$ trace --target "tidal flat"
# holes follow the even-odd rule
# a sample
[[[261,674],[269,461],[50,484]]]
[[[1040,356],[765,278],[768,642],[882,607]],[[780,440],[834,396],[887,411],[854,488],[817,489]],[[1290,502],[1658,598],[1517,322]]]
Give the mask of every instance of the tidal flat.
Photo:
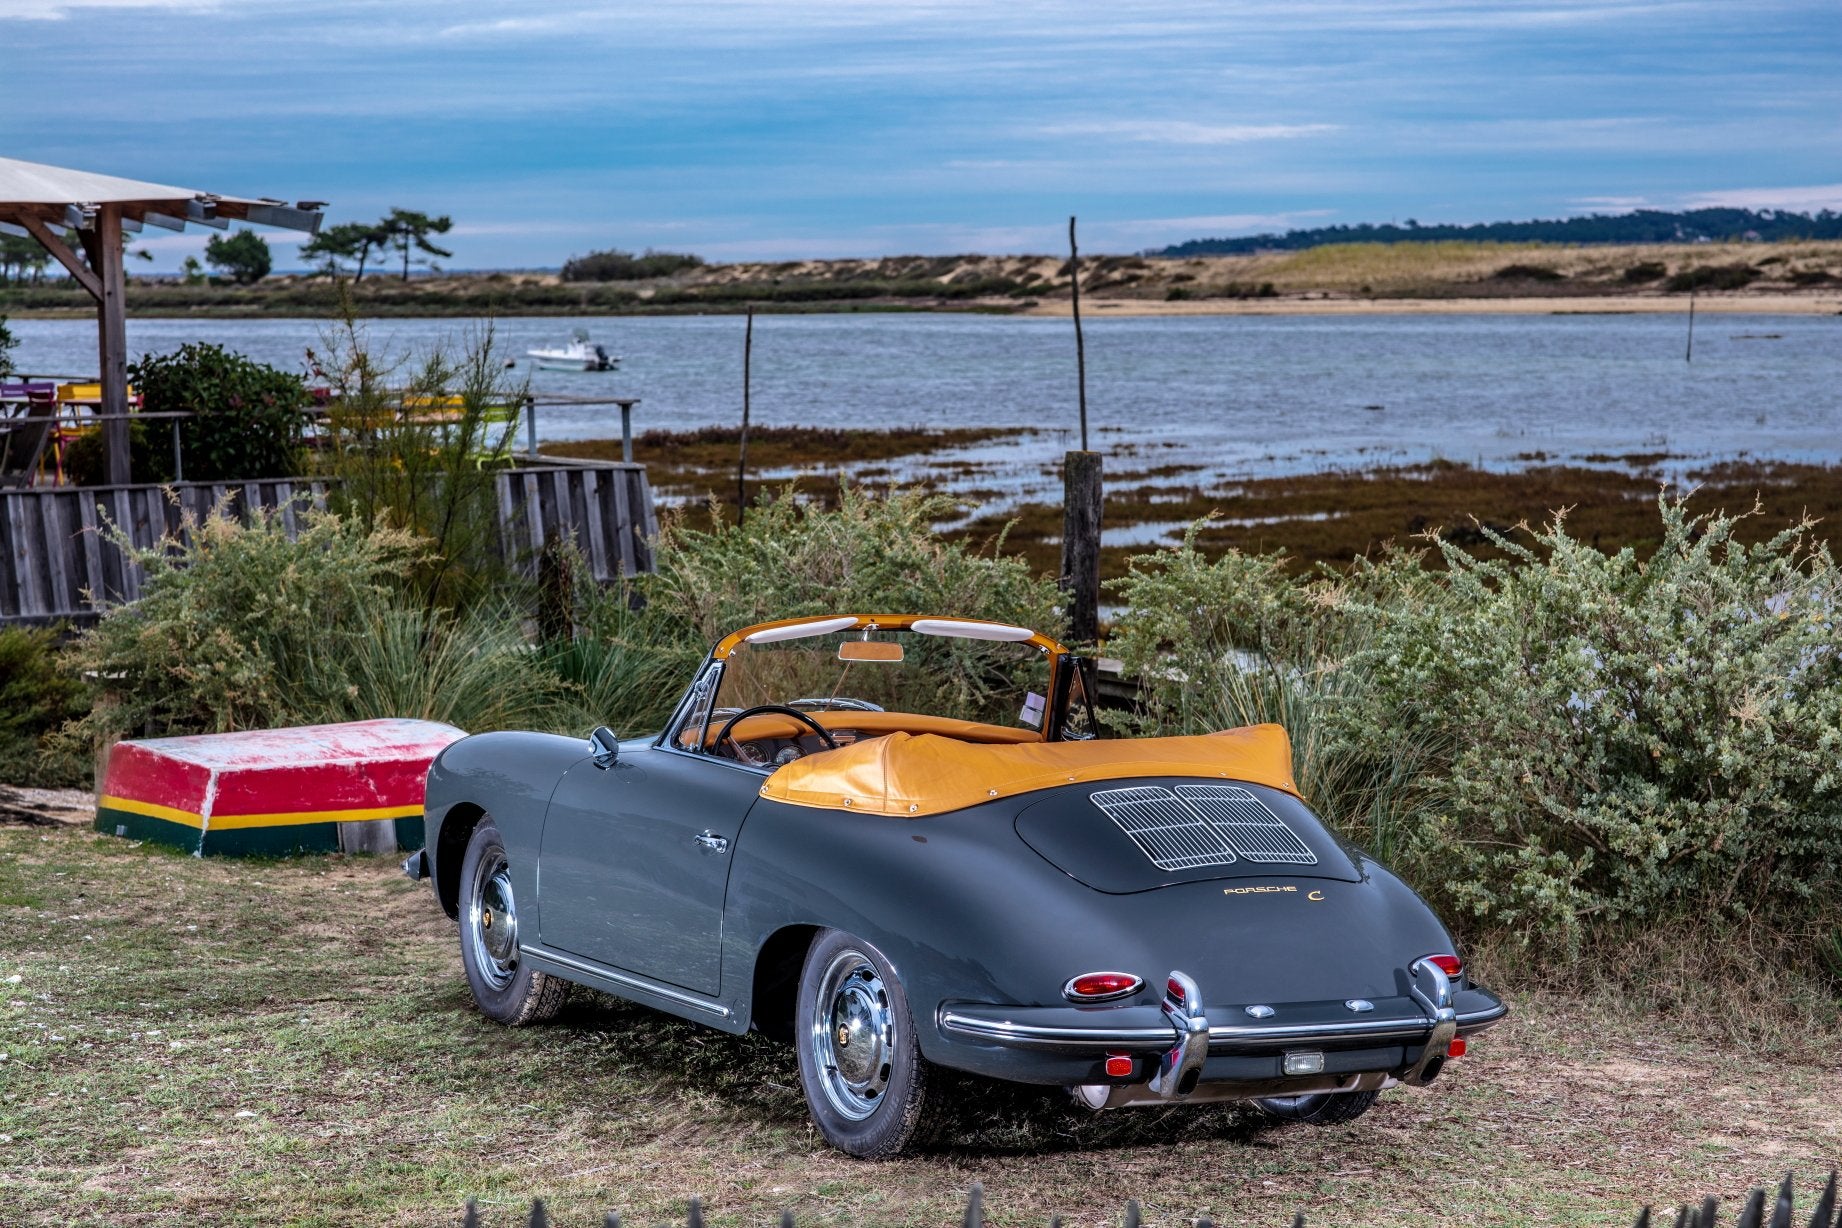
[[[1743,458],[1720,461],[1655,453],[1561,455],[1527,452],[1512,469],[1496,469],[1445,460],[1240,478],[1183,461],[1180,454],[1125,450],[1108,456],[1103,527],[1103,575],[1122,575],[1131,556],[1181,541],[1188,532],[1202,551],[1283,552],[1294,571],[1346,565],[1388,548],[1429,549],[1434,532],[1484,557],[1503,554],[1494,537],[1528,543],[1528,530],[1564,512],[1570,533],[1607,551],[1655,549],[1659,523],[1654,506],[1659,495],[1687,496],[1692,510],[1750,515],[1739,532],[1744,541],[1761,541],[1809,516],[1825,542],[1842,527],[1842,466]],[[1040,451],[1040,443],[1016,428],[895,431],[770,427],[750,431],[748,498],[781,491],[819,500],[835,500],[841,481],[868,488],[922,485],[960,498],[965,515],[944,527],[952,537],[1003,542],[1046,573],[1058,569],[1062,508],[1041,495],[1058,480],[1059,461],[1039,461],[1033,487],[995,482],[1009,451]],[[735,515],[740,428],[706,428],[688,432],[646,431],[635,439],[635,459],[647,466],[656,495],[683,516]],[[603,460],[620,458],[620,440],[590,440],[546,445],[546,455]]]

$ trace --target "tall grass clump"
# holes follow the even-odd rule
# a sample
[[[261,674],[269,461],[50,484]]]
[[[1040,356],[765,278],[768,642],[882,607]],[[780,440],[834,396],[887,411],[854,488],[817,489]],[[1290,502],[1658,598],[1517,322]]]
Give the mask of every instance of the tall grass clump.
[[[299,508],[299,535],[291,540],[278,510],[255,509],[244,519],[217,514],[185,520],[179,533],[133,555],[147,573],[139,601],[111,609],[70,647],[68,667],[104,680],[105,698],[68,731],[76,737],[161,736],[384,717],[420,717],[446,721],[472,731],[511,725],[543,726],[571,710],[568,685],[546,671],[533,668],[515,616],[484,611],[459,616],[429,608],[403,580],[427,555],[427,543],[398,528],[362,526],[348,517]]]
[[[429,544],[413,563],[409,578],[429,608],[466,606],[505,586],[508,576],[499,557],[495,473],[510,463],[517,408],[527,394],[526,384],[507,380],[490,322],[468,334],[455,346],[439,345],[417,356],[376,351],[347,303],[347,315],[323,336],[321,349],[309,353],[333,390],[322,467],[336,482],[329,495],[333,505],[364,524],[385,524],[406,530]]]
[[[872,493],[846,485],[835,508],[801,500],[792,489],[760,500],[738,526],[713,509],[706,520],[682,515],[663,524],[657,552],[657,574],[641,581],[648,617],[674,629],[681,641],[707,646],[738,627],[773,619],[837,612],[932,612],[992,618],[1052,632],[1059,623],[1054,583],[1035,575],[1023,559],[1002,554],[1001,540],[987,554],[937,536],[933,526],[963,510],[949,497],[923,492]]]
[[[1186,546],[1135,560],[1116,589],[1130,606],[1109,646],[1146,685],[1140,728],[1176,732],[1253,719],[1284,719],[1294,733],[1302,791],[1337,827],[1391,859],[1471,933],[1520,950],[1538,966],[1568,966],[1597,940],[1629,942],[1662,932],[1713,935],[1842,978],[1838,898],[1842,882],[1842,642],[1837,635],[1839,570],[1802,524],[1752,546],[1734,536],[1744,517],[1690,515],[1679,500],[1660,498],[1661,545],[1646,558],[1629,549],[1609,556],[1569,535],[1560,517],[1522,543],[1485,532],[1504,559],[1482,560],[1449,541],[1433,539],[1445,571],[1425,567],[1414,553],[1392,554],[1343,574],[1287,579],[1280,559],[1231,554],[1210,562]]]

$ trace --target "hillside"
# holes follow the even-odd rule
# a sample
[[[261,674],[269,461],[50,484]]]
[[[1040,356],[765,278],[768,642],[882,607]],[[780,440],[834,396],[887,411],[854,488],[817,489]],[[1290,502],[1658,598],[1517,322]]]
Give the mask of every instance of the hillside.
[[[1114,312],[1312,310],[1328,305],[1466,309],[1545,309],[1575,300],[1585,309],[1674,310],[1692,289],[1733,305],[1769,304],[1773,310],[1836,310],[1842,286],[1842,241],[1596,246],[1456,242],[1334,245],[1242,255],[1171,257],[1112,255],[1082,259],[1082,301]],[[555,273],[505,272],[418,277],[406,282],[378,275],[342,288],[322,277],[278,276],[248,287],[137,280],[129,284],[129,308],[139,314],[173,316],[333,316],[344,293],[359,316],[600,315],[735,312],[751,305],[766,311],[905,311],[1066,312],[1070,295],[1067,263],[1058,257],[969,255],[705,265],[645,281],[565,282]],[[94,310],[84,291],[61,281],[40,285],[0,285],[0,314],[87,315]]]
[[[1390,244],[1453,241],[1477,242],[1647,245],[1691,242],[1842,239],[1842,216],[1827,209],[1815,214],[1732,208],[1706,208],[1686,211],[1640,210],[1614,215],[1591,215],[1559,219],[1467,224],[1421,224],[1411,218],[1403,224],[1337,225],[1242,237],[1198,239],[1164,248],[1156,254],[1169,257],[1235,254],[1306,249],[1333,244],[1368,243]]]

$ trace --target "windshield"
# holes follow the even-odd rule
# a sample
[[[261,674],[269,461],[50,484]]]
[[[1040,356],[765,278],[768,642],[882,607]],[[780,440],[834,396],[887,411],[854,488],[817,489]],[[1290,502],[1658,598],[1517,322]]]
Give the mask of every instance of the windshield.
[[[1052,665],[1048,651],[1028,642],[994,642],[888,630],[869,632],[851,630],[778,642],[738,644],[727,658],[715,702],[719,709],[739,710],[765,704],[785,705],[808,711],[886,711],[949,718],[1040,733],[1047,719]]]

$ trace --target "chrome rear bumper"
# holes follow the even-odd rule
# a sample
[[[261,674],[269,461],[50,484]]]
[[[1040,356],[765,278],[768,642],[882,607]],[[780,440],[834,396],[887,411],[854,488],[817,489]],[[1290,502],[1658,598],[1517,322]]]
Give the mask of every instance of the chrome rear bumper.
[[[1344,1001],[1204,1006],[1194,979],[1173,971],[1161,1006],[1023,1007],[947,1002],[937,1015],[941,1032],[954,1041],[1064,1055],[1097,1055],[1110,1051],[1159,1056],[1150,1086],[1164,1099],[1182,1099],[1193,1093],[1210,1054],[1273,1054],[1287,1050],[1400,1048],[1404,1065],[1387,1073],[1392,1080],[1421,1084],[1436,1076],[1453,1037],[1474,1035],[1501,1020],[1509,1009],[1487,989],[1454,987],[1442,970],[1418,960],[1409,971],[1411,994],[1375,1002],[1362,1011]]]

